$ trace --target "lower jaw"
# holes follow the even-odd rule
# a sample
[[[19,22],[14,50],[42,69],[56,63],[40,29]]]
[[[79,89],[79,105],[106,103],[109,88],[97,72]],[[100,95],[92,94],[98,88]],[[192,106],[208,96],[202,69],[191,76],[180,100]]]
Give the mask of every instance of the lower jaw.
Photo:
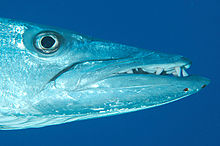
[[[131,88],[140,87],[144,88],[148,86],[154,87],[163,86],[168,86],[166,87],[175,86],[182,86],[183,89],[187,88],[196,89],[201,89],[203,86],[208,84],[209,82],[210,81],[206,78],[200,76],[192,75],[184,77],[177,77],[170,75],[163,75],[145,74],[115,74],[88,86],[86,87],[89,88],[120,88]]]

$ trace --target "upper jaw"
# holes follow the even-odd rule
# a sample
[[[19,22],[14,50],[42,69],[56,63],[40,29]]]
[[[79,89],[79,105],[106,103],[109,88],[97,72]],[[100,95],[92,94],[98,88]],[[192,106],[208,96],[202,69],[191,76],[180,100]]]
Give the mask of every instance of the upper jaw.
[[[161,63],[163,62],[156,64],[147,64],[138,66],[128,67],[127,69],[123,69],[118,72],[114,73],[117,74],[147,74],[164,75],[173,75],[179,77],[183,77],[188,76],[188,72],[187,74],[186,69],[189,69],[191,65],[191,61],[181,56],[179,60],[175,62],[171,62],[166,64],[167,63]]]
[[[192,63],[190,60],[182,56],[178,55],[172,55],[157,52],[153,52],[152,54],[141,57],[135,57],[130,59],[133,60],[133,63],[129,62],[130,63],[124,63],[124,67],[123,64],[119,71],[113,73],[116,74],[146,74],[165,75],[173,75],[179,77],[183,77],[188,76],[188,74],[185,69],[189,69]]]
[[[73,90],[79,89],[79,90],[104,79],[109,77],[116,76],[120,74],[147,74],[166,75],[166,74],[180,77],[181,76],[188,76],[188,74],[184,71],[189,68],[191,64],[191,61],[181,56],[177,55],[170,55],[161,53],[157,53],[153,52],[153,53],[147,55],[141,56],[140,54],[133,57],[121,59],[105,60],[95,60],[85,61],[75,65],[61,74],[54,80],[57,88],[63,88]]]

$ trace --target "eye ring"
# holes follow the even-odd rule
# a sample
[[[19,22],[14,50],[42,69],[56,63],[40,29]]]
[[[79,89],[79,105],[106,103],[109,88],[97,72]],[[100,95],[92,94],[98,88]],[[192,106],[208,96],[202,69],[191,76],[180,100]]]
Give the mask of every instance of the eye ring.
[[[54,53],[59,49],[61,42],[61,37],[58,33],[50,31],[45,31],[47,32],[42,32],[37,34],[35,38],[33,44],[34,42],[34,47],[40,52],[44,54],[50,54]]]

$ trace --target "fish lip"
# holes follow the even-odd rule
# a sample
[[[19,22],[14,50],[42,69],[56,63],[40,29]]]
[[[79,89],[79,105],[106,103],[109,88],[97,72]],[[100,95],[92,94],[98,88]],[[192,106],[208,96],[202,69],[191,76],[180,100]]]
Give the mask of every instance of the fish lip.
[[[195,93],[199,91],[205,87],[210,84],[210,80],[207,78],[202,76],[196,75],[190,75],[186,77],[165,76],[161,75],[147,74],[116,74],[118,75],[111,76],[95,83],[85,87],[78,90],[76,91],[90,90],[94,89],[99,90],[122,90],[126,89],[135,90],[138,88],[140,89],[149,88],[156,88],[160,87],[166,90],[166,86],[168,88],[173,88],[173,91],[169,93],[176,92],[178,92],[176,90],[183,93],[184,97]]]

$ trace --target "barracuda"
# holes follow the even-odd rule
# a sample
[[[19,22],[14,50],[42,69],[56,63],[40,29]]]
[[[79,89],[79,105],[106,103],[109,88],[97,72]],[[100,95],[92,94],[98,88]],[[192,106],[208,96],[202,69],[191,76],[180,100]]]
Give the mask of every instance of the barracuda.
[[[209,80],[200,76],[188,75],[186,71],[191,65],[191,61],[179,55],[172,55],[124,45],[110,42],[97,40],[64,30],[46,26],[38,25],[21,21],[0,18],[0,70],[0,129],[18,129],[33,128],[64,123],[73,121],[100,117],[120,114],[150,108],[171,102],[193,94],[197,92],[208,84]]]

